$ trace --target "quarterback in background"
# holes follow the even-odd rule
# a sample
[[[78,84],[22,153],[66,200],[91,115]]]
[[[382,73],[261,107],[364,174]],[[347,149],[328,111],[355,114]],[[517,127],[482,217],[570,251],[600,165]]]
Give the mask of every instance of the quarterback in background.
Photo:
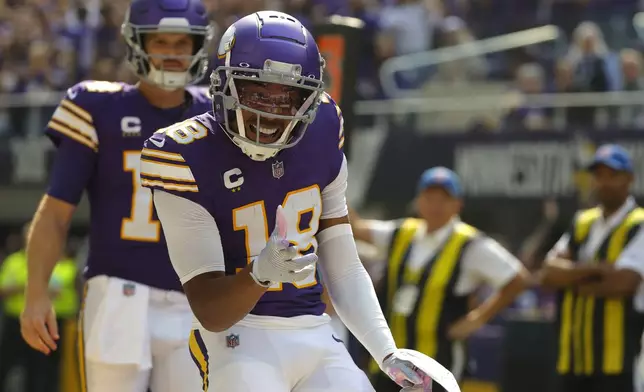
[[[145,144],[141,168],[141,184],[154,190],[154,203],[164,229],[171,260],[179,276],[197,321],[190,340],[191,355],[202,376],[202,391],[269,392],[368,392],[374,391],[364,373],[356,367],[342,342],[334,335],[321,298],[324,280],[337,314],[386,372],[401,386],[430,391],[433,374],[424,363],[431,360],[421,354],[397,348],[382,313],[370,279],[358,257],[348,218],[345,196],[347,185],[347,163],[343,153],[343,119],[339,108],[323,90],[323,60],[312,35],[291,15],[266,10],[239,19],[225,32],[218,48],[216,69],[211,76],[213,111],[156,132]],[[458,386],[449,385],[447,390],[458,391]]]
[[[206,90],[186,86],[202,78],[207,69],[208,57],[206,50],[212,38],[212,30],[204,7],[199,0],[133,0],[122,27],[122,34],[127,45],[127,59],[140,79],[136,86],[102,81],[86,81],[70,88],[53,115],[45,131],[58,148],[49,187],[35,215],[27,247],[28,263],[28,285],[26,291],[26,307],[20,320],[23,338],[34,348],[46,354],[57,349],[58,330],[47,290],[47,283],[64,245],[72,216],[86,188],[91,210],[89,255],[85,275],[87,280],[79,344],[82,388],[90,392],[144,392],[150,389],[154,392],[196,391],[201,385],[187,349],[192,315],[181,285],[171,265],[160,223],[155,218],[151,191],[140,186],[139,175],[141,145],[154,131],[208,110],[211,104]],[[166,154],[150,152],[158,158],[173,159]]]

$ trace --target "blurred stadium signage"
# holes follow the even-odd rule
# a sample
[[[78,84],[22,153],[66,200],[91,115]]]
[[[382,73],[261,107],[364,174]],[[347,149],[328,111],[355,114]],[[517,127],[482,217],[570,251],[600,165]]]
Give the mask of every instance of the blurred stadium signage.
[[[635,194],[644,196],[644,134],[635,130],[612,130],[601,132],[563,132],[559,131],[507,134],[455,134],[423,135],[413,132],[402,132],[398,129],[392,129],[380,152],[376,170],[368,194],[371,202],[398,203],[407,204],[414,196],[415,184],[420,173],[426,168],[440,165],[452,168],[461,175],[467,199],[481,198],[542,199],[546,197],[571,198],[579,192],[589,191],[590,179],[583,169],[591,159],[597,146],[608,142],[621,144],[631,152],[636,170]]]
[[[575,187],[573,179],[576,165],[576,158],[573,149],[568,145],[555,142],[509,142],[507,143],[481,144],[471,144],[455,145],[453,168],[460,174],[468,196],[487,196],[534,197],[548,195],[563,195],[571,193]]]
[[[541,198],[550,196],[559,197],[571,196],[579,192],[587,192],[590,185],[590,178],[584,169],[591,159],[597,146],[605,142],[614,142],[623,145],[632,155],[635,168],[642,168],[636,175],[634,191],[637,195],[644,195],[644,135],[636,139],[604,138],[610,134],[589,134],[591,138],[578,136],[562,141],[511,141],[488,144],[465,143],[455,145],[454,154],[454,168],[462,177],[467,195],[471,197],[484,196],[535,197]]]
[[[633,130],[612,130],[584,133],[569,131],[494,134],[468,133],[431,135],[405,131],[392,127],[379,152],[375,169],[366,194],[365,207],[381,208],[385,218],[396,218],[412,214],[412,202],[418,177],[425,168],[439,165],[453,168],[461,175],[465,194],[464,219],[490,234],[501,234],[510,246],[516,247],[534,231],[534,226],[541,220],[544,199],[556,198],[565,222],[579,207],[579,200],[586,200],[590,193],[591,177],[583,169],[591,159],[597,146],[606,142],[620,143],[632,153],[636,173],[635,192],[640,202],[644,201],[644,132]]]

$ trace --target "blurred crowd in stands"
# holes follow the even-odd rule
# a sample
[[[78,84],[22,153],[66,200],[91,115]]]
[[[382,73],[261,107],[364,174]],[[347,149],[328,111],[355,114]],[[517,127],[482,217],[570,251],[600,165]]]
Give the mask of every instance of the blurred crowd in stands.
[[[356,85],[360,100],[386,99],[379,82],[378,67],[384,60],[396,56],[456,45],[549,24],[560,27],[564,37],[552,45],[533,46],[455,61],[429,68],[403,72],[396,79],[401,88],[420,89],[428,85],[461,86],[484,81],[503,81],[514,92],[525,95],[550,92],[594,92],[639,90],[642,83],[642,43],[633,24],[633,16],[641,10],[640,0],[243,0],[204,0],[220,35],[237,17],[262,9],[279,9],[296,16],[311,28],[333,14],[358,18],[365,22],[360,72]],[[0,0],[0,93],[20,93],[34,91],[61,91],[83,79],[134,81],[123,59],[124,49],[119,32],[128,0]],[[634,105],[596,114],[596,108],[582,108],[556,112],[545,107],[520,105],[501,116],[501,122],[478,117],[474,129],[505,131],[551,129],[563,121],[566,125],[617,124],[623,127],[639,127],[644,125],[644,109]],[[15,135],[24,133],[17,122],[25,115],[0,113],[0,128]]]
[[[640,81],[640,45],[632,23],[633,15],[639,11],[639,0],[243,0],[204,0],[220,35],[237,17],[262,9],[279,9],[296,16],[310,27],[325,20],[328,15],[337,14],[362,19],[365,23],[364,67],[358,86],[362,99],[377,98],[380,94],[375,74],[380,62],[390,57],[458,44],[551,23],[561,27],[568,37],[569,46],[562,58],[552,58],[540,52],[503,53],[499,56],[475,57],[457,67],[444,67],[422,77],[409,77],[407,82],[415,87],[433,78],[458,82],[486,78],[508,79],[516,77],[519,88],[528,91],[595,90],[636,89]],[[128,0],[0,0],[0,92],[17,92],[64,89],[82,79],[131,80],[131,76],[122,60],[124,51],[119,32]]]

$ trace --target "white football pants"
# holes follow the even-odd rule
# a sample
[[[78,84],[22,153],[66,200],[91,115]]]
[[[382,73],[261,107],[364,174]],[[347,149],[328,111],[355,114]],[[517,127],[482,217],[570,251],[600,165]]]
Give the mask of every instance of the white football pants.
[[[198,371],[194,365],[189,352],[188,343],[193,316],[185,296],[181,293],[165,291],[107,276],[98,276],[87,281],[84,304],[80,317],[80,329],[79,348],[84,355],[80,358],[82,392],[146,392],[149,387],[152,392],[189,392],[202,390]]]
[[[190,340],[190,349],[193,357],[201,372],[204,391],[219,392],[375,392],[366,376],[354,363],[341,340],[335,335],[332,327],[328,323],[317,327],[294,329],[264,329],[237,325],[224,332],[216,333],[200,330],[193,331]]]

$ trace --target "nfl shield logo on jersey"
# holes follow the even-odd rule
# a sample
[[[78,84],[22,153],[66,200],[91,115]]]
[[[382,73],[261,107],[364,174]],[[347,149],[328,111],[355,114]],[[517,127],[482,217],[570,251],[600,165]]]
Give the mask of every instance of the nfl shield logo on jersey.
[[[284,165],[282,161],[277,161],[272,164],[272,174],[274,178],[279,179],[284,175]]]
[[[125,283],[124,282],[122,291],[124,296],[129,297],[134,295],[136,291],[136,285],[133,283]]]
[[[226,337],[226,346],[233,349],[240,345],[239,335],[237,334],[231,334]]]

